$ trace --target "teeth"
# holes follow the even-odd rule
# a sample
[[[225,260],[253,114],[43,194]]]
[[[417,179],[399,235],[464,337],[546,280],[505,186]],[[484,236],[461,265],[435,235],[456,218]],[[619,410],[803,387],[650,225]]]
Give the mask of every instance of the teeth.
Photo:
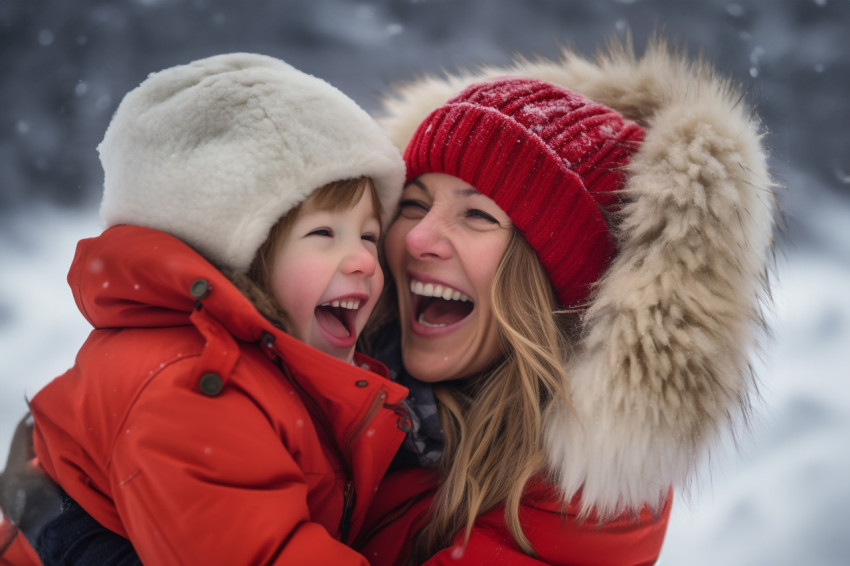
[[[459,291],[440,284],[426,283],[416,280],[411,280],[410,285],[410,291],[417,295],[429,297],[437,297],[446,300],[452,300],[465,302],[469,301],[469,297]]]
[[[424,320],[424,313],[418,317],[418,323],[424,326],[428,327],[437,328],[447,326],[446,324],[435,324],[429,323]]]
[[[353,299],[349,300],[336,300],[319,305],[325,307],[331,307],[342,308],[350,310],[356,310],[360,308],[361,301],[358,299]]]

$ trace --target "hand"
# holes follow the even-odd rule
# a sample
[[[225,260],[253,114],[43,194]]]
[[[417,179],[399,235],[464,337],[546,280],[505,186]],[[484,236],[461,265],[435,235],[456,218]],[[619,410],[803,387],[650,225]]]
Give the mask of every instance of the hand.
[[[18,424],[14,433],[4,472],[0,476],[0,509],[6,517],[21,530],[30,542],[34,543],[43,526],[58,516],[61,510],[61,489],[32,464],[35,457],[33,446],[33,421],[28,413]]]

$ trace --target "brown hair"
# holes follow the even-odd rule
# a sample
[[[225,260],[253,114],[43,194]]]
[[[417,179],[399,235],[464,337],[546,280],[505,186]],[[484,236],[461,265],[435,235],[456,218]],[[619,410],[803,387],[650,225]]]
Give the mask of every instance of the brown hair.
[[[281,244],[287,237],[300,213],[307,208],[316,211],[340,211],[350,209],[357,204],[368,189],[370,191],[375,215],[380,221],[382,217],[382,206],[373,181],[368,176],[331,182],[313,191],[308,198],[289,210],[271,229],[268,236],[256,253],[247,273],[226,273],[237,288],[255,305],[259,312],[274,322],[285,331],[291,333],[291,324],[288,316],[275,299],[272,284],[272,272],[273,262]]]

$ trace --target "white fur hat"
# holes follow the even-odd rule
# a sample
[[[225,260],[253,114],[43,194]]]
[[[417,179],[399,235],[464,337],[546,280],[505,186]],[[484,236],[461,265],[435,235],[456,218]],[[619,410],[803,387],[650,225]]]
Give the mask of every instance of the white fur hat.
[[[401,156],[372,118],[352,100],[323,80],[310,76],[275,58],[255,54],[235,53],[211,57],[155,73],[126,95],[117,110],[98,149],[105,176],[101,215],[106,225],[133,224],[158,229],[178,237],[221,267],[245,272],[275,222],[320,187],[332,181],[363,176],[372,177],[387,215],[393,212],[404,181],[404,166]]]

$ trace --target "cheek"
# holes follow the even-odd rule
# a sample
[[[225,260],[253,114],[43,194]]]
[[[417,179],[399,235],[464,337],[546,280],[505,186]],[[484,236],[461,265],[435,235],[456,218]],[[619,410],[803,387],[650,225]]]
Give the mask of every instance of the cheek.
[[[317,286],[304,285],[304,281],[316,281],[318,286],[323,285],[322,280],[323,273],[314,267],[315,259],[307,254],[291,250],[287,253],[280,255],[273,264],[271,285],[274,298],[278,303],[290,316],[299,317],[305,312],[310,311],[315,307],[315,298]]]
[[[506,243],[489,241],[477,246],[466,246],[462,252],[463,256],[462,262],[470,279],[474,282],[480,296],[490,297],[490,289],[500,262],[504,253]]]
[[[271,284],[274,298],[281,307],[288,313],[293,314],[293,307],[298,304],[298,300],[297,296],[299,286],[295,284],[293,272],[284,266],[276,266],[273,270]]]

